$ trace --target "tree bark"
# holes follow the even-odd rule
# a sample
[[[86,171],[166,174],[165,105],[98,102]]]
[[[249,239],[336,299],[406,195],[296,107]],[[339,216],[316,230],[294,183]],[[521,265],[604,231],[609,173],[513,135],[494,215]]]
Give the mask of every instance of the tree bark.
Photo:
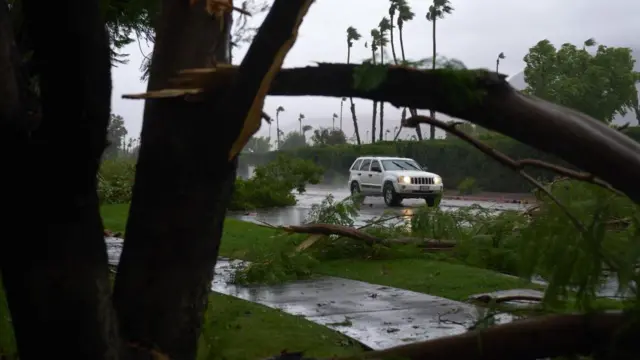
[[[119,345],[108,277],[107,258],[96,190],[96,176],[101,155],[106,144],[106,131],[110,115],[111,88],[109,44],[98,2],[89,0],[72,0],[60,2],[44,2],[26,0],[22,3],[26,30],[33,45],[33,58],[41,92],[42,118],[37,128],[31,129],[26,104],[21,104],[9,112],[14,119],[11,126],[18,140],[13,140],[12,157],[6,164],[5,170],[12,175],[5,187],[4,202],[11,212],[5,216],[6,226],[0,250],[0,263],[5,289],[21,359],[39,359],[58,354],[73,358],[96,359],[114,359],[118,357]],[[22,100],[28,86],[16,67],[10,70],[15,73],[2,81],[13,79]],[[6,3],[0,11],[3,51],[12,43],[6,31]],[[79,96],[71,96],[60,87],[76,90]],[[74,54],[71,59],[60,54]],[[7,108],[2,105],[3,119]]]
[[[223,222],[235,178],[236,163],[228,161],[227,156],[232,140],[228,134],[216,130],[213,119],[220,109],[220,104],[214,102],[206,106],[181,99],[165,99],[146,103],[133,196],[126,231],[126,240],[118,269],[114,291],[114,304],[121,322],[122,337],[133,346],[166,354],[172,359],[191,359],[195,358],[222,231]],[[225,63],[228,59],[228,35],[231,19],[230,15],[225,16],[224,28],[205,11],[203,0],[190,7],[188,0],[164,0],[153,54],[149,86],[151,90],[167,86],[169,77],[181,69],[212,66],[215,61]],[[213,134],[219,134],[219,140],[212,140]]]

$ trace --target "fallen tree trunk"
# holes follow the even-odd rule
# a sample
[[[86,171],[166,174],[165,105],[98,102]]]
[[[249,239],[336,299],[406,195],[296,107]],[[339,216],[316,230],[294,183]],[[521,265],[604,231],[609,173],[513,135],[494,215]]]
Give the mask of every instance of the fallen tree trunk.
[[[367,71],[358,65],[322,63],[313,67],[283,69],[276,77],[269,91],[269,95],[355,97],[387,102],[397,107],[429,109],[457,118],[467,120],[490,130],[497,131],[533,147],[554,155],[602,179],[624,193],[636,202],[640,204],[640,187],[635,186],[640,180],[640,144],[602,122],[580,112],[520,93],[508,84],[504,76],[484,70],[421,70],[404,67],[388,66],[379,84],[371,89],[360,89],[354,85],[354,76],[359,70]],[[182,96],[186,94],[204,94],[200,99],[213,98],[227,87],[236,76],[237,70],[234,66],[204,70],[200,69],[183,71],[173,82],[177,88],[124,97],[131,98],[149,98]],[[380,71],[374,71],[379,78]]]
[[[599,354],[618,359],[631,358],[640,351],[640,345],[637,340],[637,324],[624,329],[634,321],[630,315],[621,313],[602,313],[598,314],[541,316],[468,332],[463,334],[395,347],[390,349],[365,353],[354,357],[345,357],[341,360],[401,358],[411,360],[435,359],[498,360],[510,359],[529,360],[575,355],[586,355]],[[611,353],[615,347],[615,356]]]

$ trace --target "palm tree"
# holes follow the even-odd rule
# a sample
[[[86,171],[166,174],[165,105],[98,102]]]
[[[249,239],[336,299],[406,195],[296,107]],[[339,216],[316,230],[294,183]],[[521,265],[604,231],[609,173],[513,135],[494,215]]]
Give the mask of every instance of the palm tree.
[[[379,47],[380,39],[380,32],[376,27],[370,31],[371,36],[371,40],[372,64],[376,65],[376,53]],[[377,108],[377,101],[373,102],[372,126],[372,143],[376,142],[375,141],[376,126]],[[367,46],[365,43],[365,47]]]
[[[308,125],[304,125],[301,130],[301,134],[305,137],[305,143],[306,141],[306,135],[305,135],[307,131],[309,131],[313,129],[312,126]]]
[[[446,14],[451,14],[454,9],[453,8],[448,0],[433,0],[433,4],[429,7],[429,11],[426,16],[427,20],[432,22],[432,39],[433,45],[432,50],[432,69],[436,69],[436,55],[437,57],[436,49],[437,51],[436,42],[436,19],[443,19]],[[435,139],[435,126],[431,125],[430,128],[430,139],[433,140]],[[430,109],[430,115],[432,118],[435,117],[435,111]]]
[[[390,129],[386,129],[384,133],[384,139],[386,142],[388,134],[392,131]]]
[[[342,126],[343,112],[343,104],[346,100],[346,97],[342,97],[340,105],[340,130],[342,130]]]
[[[392,27],[390,22],[388,18],[383,17],[379,24],[379,29],[380,37],[379,35],[380,57],[380,64],[384,66],[384,49],[388,42],[387,33]],[[383,139],[384,114],[384,102],[380,102],[380,129],[379,140],[382,141]]]
[[[499,71],[499,67],[500,61],[501,59],[505,59],[505,56],[503,52],[500,52],[496,60],[496,73],[500,72]]]
[[[335,121],[338,117],[338,116],[335,112],[332,116],[332,129],[335,129]]]
[[[277,149],[279,149],[280,143],[280,138],[281,132],[279,126],[279,114],[280,112],[284,112],[286,110],[281,106],[279,106],[276,110],[276,122],[277,140]]]
[[[404,23],[413,19],[415,15],[412,11],[410,7],[405,0],[396,0],[395,2],[397,5],[398,15],[397,22],[399,37],[401,52],[402,57],[403,61],[406,61],[404,46],[403,37],[403,27]]]
[[[359,40],[361,36],[356,29],[351,26],[347,28],[347,43],[348,47],[347,58],[347,64],[351,63],[350,62],[350,52],[353,45],[353,42]],[[350,109],[354,125],[354,130],[356,137],[358,145],[362,144],[361,143],[358,126],[354,102],[352,97],[350,97]]]
[[[390,25],[389,29],[390,33],[390,40],[393,60],[396,65],[398,64],[396,53],[395,51],[394,36],[393,27],[394,29],[393,23],[395,15],[398,9],[398,0],[390,0],[391,4],[388,13],[389,11],[389,21]]]
[[[300,133],[304,132],[303,131],[302,121],[305,119],[305,115],[301,113],[300,112],[298,120],[300,125]]]
[[[405,0],[391,0],[393,6],[397,11],[398,15],[396,23],[398,27],[398,31],[401,53],[403,63],[406,62],[406,58],[405,54],[403,38],[403,29],[404,23],[409,21],[413,19],[415,15],[412,11],[410,7]],[[422,136],[420,124],[417,125],[415,129],[417,135],[419,140],[422,140]],[[411,116],[417,116],[417,109],[410,109]],[[392,50],[394,40],[392,35],[391,39],[392,45]],[[392,11],[390,8],[390,12]]]

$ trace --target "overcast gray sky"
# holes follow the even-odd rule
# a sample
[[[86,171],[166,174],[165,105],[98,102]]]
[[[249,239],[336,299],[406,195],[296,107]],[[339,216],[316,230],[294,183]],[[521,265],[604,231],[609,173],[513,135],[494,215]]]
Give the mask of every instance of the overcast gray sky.
[[[532,45],[545,38],[557,45],[567,42],[579,44],[592,36],[599,43],[611,46],[627,46],[640,49],[640,23],[637,18],[640,13],[640,0],[451,0],[455,12],[437,23],[437,45],[439,55],[462,60],[468,68],[494,68],[497,55],[503,51],[507,57],[500,64],[500,72],[512,75],[522,70],[524,66],[522,59]],[[357,28],[364,38],[352,47],[352,60],[359,61],[370,57],[370,50],[364,47],[372,28],[376,27],[383,16],[388,16],[389,0],[317,0],[304,20],[297,41],[285,60],[284,67],[311,65],[315,62],[346,62],[346,29],[349,25]],[[133,43],[123,50],[129,54],[129,63],[113,69],[113,97],[112,112],[124,117],[130,136],[138,136],[141,128],[143,101],[121,99],[122,94],[144,92],[147,84],[140,81],[139,67],[143,58],[138,43]],[[273,116],[277,107],[282,106],[287,110],[280,115],[280,128],[287,132],[298,128],[297,115],[302,112],[311,126],[331,126],[332,113],[340,114],[340,99],[316,97],[267,97],[264,110]],[[417,17],[405,25],[404,40],[408,59],[418,59],[430,57],[432,42],[431,24],[424,19],[430,0],[408,0]],[[372,102],[355,99],[362,137],[371,126]],[[393,129],[398,123],[400,111],[387,105],[385,109],[385,128]],[[346,105],[343,111],[343,126],[348,137],[354,133],[350,114]],[[234,62],[239,61],[247,49],[241,49],[234,52]],[[264,123],[258,135],[267,135],[270,127]],[[149,53],[152,49],[141,43],[142,51]],[[261,16],[252,20],[257,23],[263,20]],[[275,125],[271,132],[275,139]]]

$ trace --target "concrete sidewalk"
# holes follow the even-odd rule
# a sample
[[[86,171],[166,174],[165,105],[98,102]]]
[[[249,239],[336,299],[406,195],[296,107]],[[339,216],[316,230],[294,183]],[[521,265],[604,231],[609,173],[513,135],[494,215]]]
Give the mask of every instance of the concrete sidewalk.
[[[415,292],[357,281],[333,277],[326,277],[304,281],[297,281],[271,286],[241,286],[230,284],[235,266],[242,266],[243,262],[220,258],[217,263],[212,287],[213,291],[243,299],[277,309],[293,315],[303,316],[310,321],[329,327],[354,339],[375,350],[384,349],[403,344],[462,333],[482,317],[483,309],[472,305]],[[114,265],[118,263],[123,240],[112,238],[106,238],[110,263]],[[500,315],[497,322],[506,322],[511,320],[509,315]]]

